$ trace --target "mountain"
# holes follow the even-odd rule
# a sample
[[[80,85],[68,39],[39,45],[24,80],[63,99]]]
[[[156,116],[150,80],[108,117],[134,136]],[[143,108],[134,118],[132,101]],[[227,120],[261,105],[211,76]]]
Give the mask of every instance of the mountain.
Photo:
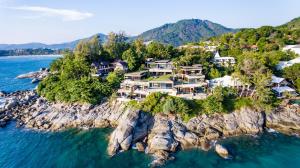
[[[285,27],[289,29],[300,29],[300,17],[299,17],[297,18],[296,18],[287,23],[280,26],[278,27]]]
[[[25,49],[33,49],[44,48],[56,50],[63,49],[73,49],[77,45],[80,40],[84,40],[92,38],[93,36],[83,39],[81,39],[69,42],[57,44],[49,44],[51,45],[40,43],[35,43],[17,44],[0,44],[0,50],[8,50]],[[95,34],[100,36],[101,41],[106,41],[107,37],[106,35],[99,33],[100,34]]]
[[[188,20],[182,20],[175,23],[167,24],[166,24],[162,26],[145,32],[138,36],[142,38],[146,41],[151,41],[151,40],[160,42],[177,46],[187,43],[194,42],[198,42],[201,40],[211,37],[220,35],[225,33],[238,31],[235,29],[228,28],[216,23],[206,20],[194,19],[190,19]]]

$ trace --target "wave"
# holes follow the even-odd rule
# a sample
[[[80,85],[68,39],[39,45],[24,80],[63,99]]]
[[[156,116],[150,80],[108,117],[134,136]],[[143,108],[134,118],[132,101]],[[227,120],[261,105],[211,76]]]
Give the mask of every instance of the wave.
[[[6,100],[5,99],[0,97],[0,108],[3,108],[5,105]]]

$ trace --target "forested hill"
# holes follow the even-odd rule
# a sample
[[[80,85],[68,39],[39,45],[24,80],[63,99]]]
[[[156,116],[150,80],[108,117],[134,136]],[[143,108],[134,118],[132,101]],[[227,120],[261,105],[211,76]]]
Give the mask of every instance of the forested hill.
[[[10,50],[27,49],[49,49],[53,50],[70,49],[74,49],[77,44],[82,40],[88,40],[92,37],[87,37],[89,38],[81,39],[69,42],[56,44],[51,44],[35,43],[16,44],[0,44],[0,50]],[[102,41],[105,41],[107,37],[106,35],[100,33],[96,35],[98,35]]]
[[[209,40],[219,45],[219,49],[222,55],[240,55],[243,51],[248,51],[267,52],[277,50],[281,50],[281,48],[287,45],[294,45],[300,43],[300,18],[296,18],[289,22],[280,26],[275,27],[271,26],[263,26],[259,28],[252,28],[242,29],[236,33],[233,34],[231,33],[221,35],[221,36],[213,37]]]
[[[279,28],[283,28],[294,29],[300,29],[300,17],[299,17],[297,18],[296,18],[287,23],[282,25],[283,26],[279,26]]]
[[[220,35],[226,33],[231,32],[235,32],[236,30],[235,29],[227,28],[221,25],[207,20],[194,19],[190,19],[188,20],[182,20],[175,23],[170,24],[166,24],[162,26],[145,32],[138,36],[144,39],[144,41],[150,41],[152,40],[160,42],[167,44],[170,44],[174,46],[178,46],[187,43],[194,42],[198,42],[207,38]]]

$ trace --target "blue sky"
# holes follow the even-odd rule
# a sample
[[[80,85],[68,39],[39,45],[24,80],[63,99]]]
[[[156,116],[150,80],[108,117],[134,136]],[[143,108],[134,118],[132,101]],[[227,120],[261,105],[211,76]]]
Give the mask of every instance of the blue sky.
[[[275,26],[286,22],[296,17],[300,17],[300,0],[200,0],[103,0],[0,0],[0,19],[1,23],[0,30],[0,43],[23,43],[32,42],[55,43],[65,42],[89,36],[99,32],[107,34],[112,31],[124,31],[129,35],[136,35],[142,32],[166,23],[171,23],[183,19],[189,19],[193,18],[210,20],[232,28],[251,27],[258,27],[264,25],[271,25]]]

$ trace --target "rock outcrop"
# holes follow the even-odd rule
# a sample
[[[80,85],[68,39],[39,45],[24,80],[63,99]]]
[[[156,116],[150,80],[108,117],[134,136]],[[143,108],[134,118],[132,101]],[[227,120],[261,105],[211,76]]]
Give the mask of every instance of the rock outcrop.
[[[291,105],[287,104],[282,106],[281,106],[278,108],[273,112],[266,115],[266,126],[269,128],[271,128],[283,133],[290,134],[296,134],[294,133],[300,134],[300,106],[297,104],[293,104]]]
[[[264,121],[264,115],[262,112],[258,112],[249,108],[243,108],[241,110],[227,114],[214,114],[210,116],[204,115],[199,116],[190,120],[187,124],[187,128],[195,133],[199,136],[203,137],[209,140],[214,140],[219,138],[223,136],[227,137],[228,136],[244,134],[256,134],[263,131]]]
[[[155,160],[150,164],[154,167],[164,165],[166,161],[174,159],[172,153],[180,149],[197,148],[208,150],[212,141],[225,137],[246,134],[256,134],[262,132],[266,127],[290,134],[300,132],[300,109],[299,105],[282,105],[271,113],[266,113],[248,108],[244,108],[240,110],[227,114],[201,115],[193,118],[186,123],[176,116],[170,115],[159,114],[152,116],[148,113],[137,110],[127,107],[125,103],[117,101],[106,101],[99,105],[94,106],[87,104],[73,104],[55,103],[49,102],[39,96],[33,91],[28,91],[24,92],[18,92],[9,94],[5,93],[1,94],[5,101],[3,106],[0,109],[0,127],[4,127],[10,120],[17,120],[17,126],[22,126],[33,129],[51,131],[58,131],[70,128],[93,128],[116,127],[116,128],[109,137],[108,154],[112,156],[122,151],[128,150],[132,147],[136,148],[140,151],[151,154]],[[221,146],[217,145],[215,150],[223,157],[228,157],[228,151]]]
[[[42,80],[49,75],[50,72],[48,68],[41,68],[39,71],[26,73],[27,74],[22,74],[16,77],[18,79],[23,79],[28,78],[32,79],[32,83],[36,83]]]

